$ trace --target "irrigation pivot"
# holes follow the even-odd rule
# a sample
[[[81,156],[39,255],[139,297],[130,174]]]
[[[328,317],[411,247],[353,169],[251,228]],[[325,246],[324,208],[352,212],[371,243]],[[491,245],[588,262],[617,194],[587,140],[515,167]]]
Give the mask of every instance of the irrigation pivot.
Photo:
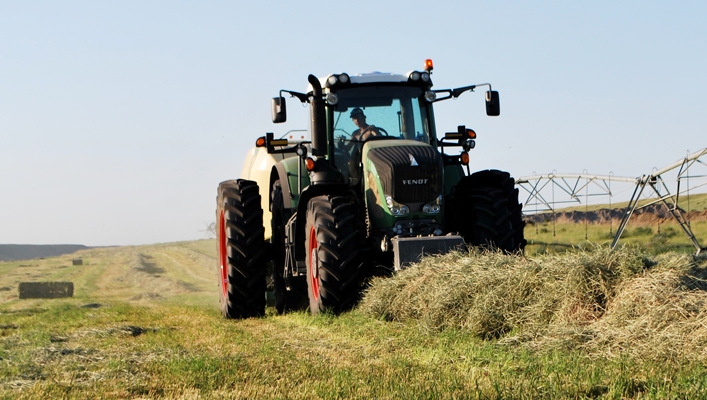
[[[696,249],[696,255],[706,248],[701,246],[691,229],[689,221],[685,217],[685,211],[678,206],[680,196],[689,196],[691,192],[703,191],[707,183],[707,174],[698,167],[707,167],[707,148],[688,155],[682,159],[659,170],[634,178],[609,175],[573,174],[559,174],[555,173],[523,177],[516,179],[516,184],[529,194],[523,206],[524,215],[550,211],[555,212],[558,205],[565,207],[569,204],[586,204],[591,196],[608,196],[610,200],[617,194],[612,188],[612,183],[633,184],[633,193],[624,212],[611,245],[612,250],[616,246],[627,225],[630,218],[637,210],[659,203],[664,204]]]

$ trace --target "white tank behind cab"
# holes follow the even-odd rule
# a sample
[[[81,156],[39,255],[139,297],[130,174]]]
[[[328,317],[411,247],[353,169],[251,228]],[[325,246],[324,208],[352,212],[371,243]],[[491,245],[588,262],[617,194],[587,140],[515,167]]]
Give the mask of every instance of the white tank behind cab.
[[[240,178],[244,179],[254,181],[258,184],[261,198],[261,204],[263,212],[263,222],[265,234],[265,240],[270,240],[272,233],[270,222],[272,218],[270,210],[270,193],[272,189],[270,186],[270,178],[273,167],[279,162],[287,158],[297,157],[296,153],[274,154],[268,154],[266,147],[254,147],[249,150],[244,162]],[[297,141],[292,141],[289,143],[294,143]]]

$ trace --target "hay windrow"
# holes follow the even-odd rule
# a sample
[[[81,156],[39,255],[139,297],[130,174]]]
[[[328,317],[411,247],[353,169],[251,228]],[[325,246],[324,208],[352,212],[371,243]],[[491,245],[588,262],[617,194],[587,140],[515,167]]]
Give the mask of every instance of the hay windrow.
[[[707,361],[707,292],[705,259],[671,253],[651,257],[639,249],[627,247],[613,251],[603,246],[589,251],[570,252],[560,255],[542,255],[530,258],[485,251],[457,252],[442,256],[425,258],[422,262],[392,277],[374,280],[365,295],[359,309],[369,315],[387,320],[415,323],[428,330],[461,329],[488,340],[497,340],[501,343],[520,343],[540,350],[556,348],[585,348],[590,355],[610,357],[628,353],[636,356],[661,359],[687,357]]]

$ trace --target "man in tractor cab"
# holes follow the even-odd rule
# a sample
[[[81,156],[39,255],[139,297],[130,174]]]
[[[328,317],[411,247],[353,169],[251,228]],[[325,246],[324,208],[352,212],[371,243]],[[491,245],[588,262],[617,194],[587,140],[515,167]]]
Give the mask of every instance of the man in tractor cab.
[[[371,138],[371,137],[380,135],[380,131],[376,127],[372,125],[368,125],[366,121],[366,117],[361,108],[356,107],[351,111],[350,116],[355,124],[359,129],[355,130],[352,135],[352,140],[357,141],[365,141]]]
[[[377,127],[367,124],[365,114],[361,108],[357,107],[350,112],[350,117],[358,128],[352,134],[351,139],[346,145],[343,136],[339,138],[339,148],[347,153],[349,178],[352,178],[350,183],[355,186],[359,185],[361,172],[361,149],[362,143],[373,137],[382,135]]]

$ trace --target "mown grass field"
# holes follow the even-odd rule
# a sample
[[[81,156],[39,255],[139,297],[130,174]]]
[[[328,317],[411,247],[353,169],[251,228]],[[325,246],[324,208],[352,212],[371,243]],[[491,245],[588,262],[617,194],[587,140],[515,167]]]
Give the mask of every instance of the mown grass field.
[[[525,236],[528,241],[527,253],[562,252],[571,247],[590,247],[598,245],[609,246],[612,242],[619,226],[620,221],[616,220],[610,223],[574,222],[553,222],[552,213],[547,213],[548,217],[547,222],[537,223],[529,223],[525,230]],[[661,221],[657,219],[649,223],[645,222],[637,222],[635,216],[627,226],[619,240],[619,244],[637,245],[654,254],[672,251],[687,253],[696,253],[696,248],[678,223],[671,218]],[[678,205],[683,211],[700,212],[707,210],[707,194],[694,194],[681,197]],[[562,208],[559,212],[570,212],[574,211],[591,213],[601,210],[623,210],[628,206],[628,202],[616,203],[610,208],[605,204],[600,204]],[[707,246],[707,221],[702,217],[696,220],[692,220],[687,216],[690,229],[702,247]],[[643,204],[650,200],[645,200],[638,203]]]
[[[619,224],[554,223],[550,222],[526,226],[525,236],[528,241],[527,252],[532,253],[555,252],[563,252],[572,247],[590,247],[598,245],[609,246],[612,242]],[[689,253],[695,253],[696,249],[678,223],[670,221],[661,224],[643,225],[629,224],[619,240],[619,244],[637,245],[654,254],[670,251]],[[707,243],[707,221],[691,222],[690,227],[698,242],[704,247]]]
[[[61,257],[17,262],[0,262],[0,397],[5,398],[308,398],[335,399],[362,398],[707,398],[707,292],[705,259],[675,252],[659,255],[630,247],[614,253],[590,243],[568,253],[530,252],[524,257],[485,253],[455,254],[427,261],[392,278],[375,280],[359,308],[342,315],[313,317],[304,312],[276,315],[270,307],[265,318],[237,321],[225,320],[218,314],[214,240],[142,246],[93,249]],[[76,289],[73,299],[18,299],[17,285],[24,281],[73,281]],[[73,258],[82,258],[84,266],[72,266]]]

